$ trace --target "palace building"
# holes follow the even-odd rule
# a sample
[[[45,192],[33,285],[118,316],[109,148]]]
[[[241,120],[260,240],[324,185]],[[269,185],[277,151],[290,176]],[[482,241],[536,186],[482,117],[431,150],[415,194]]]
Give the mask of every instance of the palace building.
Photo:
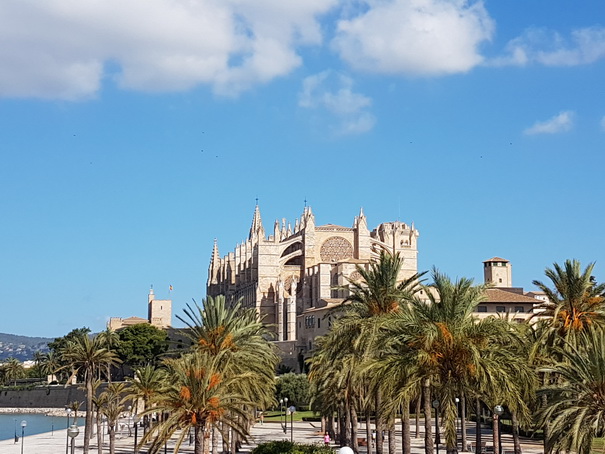
[[[312,348],[314,337],[306,336],[311,320],[322,323],[318,316],[323,316],[329,308],[341,303],[348,293],[339,287],[361,278],[356,269],[356,265],[366,266],[371,260],[378,257],[381,250],[399,254],[403,259],[400,281],[417,273],[417,241],[419,233],[414,226],[399,221],[382,223],[370,231],[363,210],[354,219],[351,227],[330,224],[316,225],[314,215],[310,207],[305,207],[300,219],[296,219],[293,227],[284,220],[280,223],[275,221],[272,234],[266,235],[258,205],[256,205],[248,238],[222,258],[215,242],[208,272],[207,296],[225,295],[228,301],[242,300],[245,307],[254,307],[274,332],[276,340],[282,351],[284,363],[299,370],[301,361]],[[329,321],[324,321],[326,328]]]

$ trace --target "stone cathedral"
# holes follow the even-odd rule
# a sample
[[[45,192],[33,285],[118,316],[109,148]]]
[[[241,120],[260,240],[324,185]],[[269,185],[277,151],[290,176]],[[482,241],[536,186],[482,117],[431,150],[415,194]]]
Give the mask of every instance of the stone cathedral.
[[[207,296],[225,295],[228,301],[241,300],[246,307],[254,307],[274,332],[276,341],[282,351],[284,363],[296,369],[302,369],[302,361],[313,347],[314,336],[324,334],[330,323],[326,318],[328,309],[342,302],[348,294],[346,286],[350,281],[362,278],[356,270],[357,265],[364,267],[384,249],[390,252],[397,252],[404,258],[400,279],[405,279],[417,272],[417,240],[419,233],[414,227],[398,221],[382,223],[370,232],[363,210],[354,219],[352,228],[332,224],[316,225],[314,215],[310,207],[305,207],[300,219],[296,219],[293,227],[284,220],[275,222],[272,233],[267,235],[262,222],[258,204],[254,211],[252,223],[247,240],[236,246],[234,251],[221,258],[216,240],[213,250],[208,273]]]

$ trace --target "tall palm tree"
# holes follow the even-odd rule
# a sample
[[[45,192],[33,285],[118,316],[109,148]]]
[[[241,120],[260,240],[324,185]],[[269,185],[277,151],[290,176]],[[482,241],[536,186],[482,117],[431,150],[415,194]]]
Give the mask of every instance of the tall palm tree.
[[[605,429],[605,334],[603,330],[591,330],[577,336],[575,345],[569,345],[565,348],[555,347],[562,359],[550,372],[556,373],[559,378],[555,383],[545,386],[538,394],[548,396],[548,405],[543,407],[539,415],[542,422],[550,421],[546,444],[547,452],[555,451],[576,452],[580,454],[587,454],[591,452],[592,442],[595,437],[602,436]]]
[[[134,401],[134,405],[136,413],[141,413],[148,408],[153,399],[167,389],[168,385],[168,378],[165,369],[149,364],[135,369],[133,379],[127,378],[129,385],[129,395]],[[143,420],[144,433],[146,433],[149,417],[145,414]],[[139,408],[139,401],[142,400],[142,408]]]
[[[84,454],[89,452],[90,439],[92,428],[92,415],[94,388],[93,383],[100,368],[108,364],[113,365],[119,362],[117,356],[112,352],[106,349],[98,337],[92,338],[83,334],[69,341],[65,349],[62,353],[63,360],[67,362],[72,371],[72,376],[76,376],[79,372],[83,374],[85,383],[86,395],[85,429],[84,438]]]
[[[433,389],[440,403],[439,408],[445,428],[446,445],[448,452],[457,452],[456,422],[457,412],[455,399],[481,386],[481,392],[490,396],[506,392],[506,399],[522,405],[518,389],[511,384],[512,374],[522,375],[524,379],[533,380],[532,370],[523,361],[515,356],[512,348],[520,339],[507,320],[496,318],[477,319],[473,313],[476,307],[485,297],[485,286],[473,284],[472,280],[464,278],[452,282],[447,276],[434,269],[432,273],[433,283],[426,290],[429,303],[414,297],[409,307],[391,314],[384,322],[382,340],[384,351],[382,357],[375,361],[375,367],[381,382],[390,383],[396,394],[388,399],[389,405],[398,405],[402,399],[408,399],[420,383],[422,387],[425,418],[425,453],[432,454],[434,448],[430,420]]]
[[[108,327],[103,331],[101,331],[98,335],[100,341],[108,351],[115,351],[118,346],[120,342],[120,338],[117,332]],[[107,364],[105,373],[108,382],[111,382],[111,365]]]
[[[125,383],[110,383],[104,391],[99,396],[98,401],[100,413],[104,415],[107,419],[109,439],[110,443],[110,454],[115,454],[115,431],[117,422],[120,416],[126,409],[125,403],[129,400]]]
[[[534,316],[543,319],[547,328],[544,332],[542,342],[551,345],[563,345],[560,340],[564,340],[569,344],[573,344],[576,335],[591,328],[593,325],[605,326],[605,284],[597,284],[592,276],[594,263],[590,263],[582,272],[580,261],[575,260],[566,260],[563,266],[555,262],[552,269],[547,267],[544,274],[551,282],[552,288],[535,279],[533,283],[547,295],[548,301],[538,306]]]
[[[194,431],[194,454],[201,454],[205,452],[205,441],[209,436],[209,428],[219,422],[235,430],[242,435],[246,435],[248,413],[243,410],[247,406],[253,406],[257,404],[238,392],[237,381],[250,379],[245,375],[224,375],[224,353],[213,355],[207,352],[197,351],[172,360],[165,360],[169,370],[170,384],[168,390],[154,399],[156,406],[147,410],[168,413],[168,417],[153,427],[143,438],[142,443],[149,441],[149,454],[157,453],[163,447],[164,443],[176,433],[178,434],[174,451],[178,451],[183,441],[187,438],[189,429]]]
[[[336,311],[337,320],[333,323],[331,331],[328,335],[330,340],[321,344],[327,362],[339,363],[345,354],[349,360],[344,364],[348,364],[352,371],[359,371],[361,362],[380,354],[381,346],[377,341],[377,334],[382,318],[400,310],[401,303],[420,289],[419,282],[424,273],[414,275],[400,282],[400,272],[403,261],[400,255],[382,251],[378,259],[370,264],[367,269],[360,266],[355,267],[363,279],[356,281],[350,281],[348,287],[350,294]],[[376,454],[382,454],[383,450],[382,436],[383,422],[390,415],[384,415],[379,411],[381,399],[380,387],[374,387],[373,392],[374,408],[376,412]],[[313,376],[317,382],[326,379],[324,374],[316,372]],[[356,382],[354,372],[349,376],[348,383],[353,387]],[[344,407],[354,409],[355,402],[346,402]],[[345,395],[354,396],[350,392]]]

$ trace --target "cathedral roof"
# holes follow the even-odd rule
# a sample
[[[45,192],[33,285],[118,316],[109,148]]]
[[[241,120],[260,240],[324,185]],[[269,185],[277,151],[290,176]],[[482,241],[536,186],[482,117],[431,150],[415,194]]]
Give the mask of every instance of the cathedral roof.
[[[318,226],[317,225],[316,230],[332,231],[351,231],[354,229],[347,227],[341,226],[333,224],[323,224],[325,225]]]

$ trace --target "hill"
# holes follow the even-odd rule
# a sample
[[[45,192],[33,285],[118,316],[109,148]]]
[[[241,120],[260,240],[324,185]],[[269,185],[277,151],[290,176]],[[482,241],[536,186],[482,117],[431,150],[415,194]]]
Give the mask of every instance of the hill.
[[[49,351],[47,344],[55,339],[53,338],[32,337],[0,333],[0,361],[4,360],[10,357],[14,357],[21,361],[32,360],[35,352],[40,351],[45,353]]]

